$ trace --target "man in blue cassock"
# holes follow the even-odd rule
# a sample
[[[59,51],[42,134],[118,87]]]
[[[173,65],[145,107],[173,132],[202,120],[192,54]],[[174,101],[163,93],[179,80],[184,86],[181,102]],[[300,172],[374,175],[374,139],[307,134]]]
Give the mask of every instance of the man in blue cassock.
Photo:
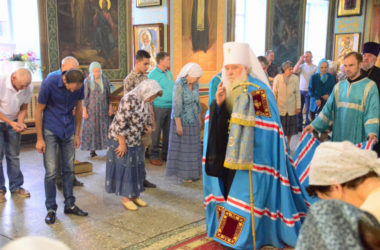
[[[323,132],[332,126],[332,141],[341,141],[348,140],[355,144],[368,140],[376,143],[379,131],[379,96],[377,87],[375,82],[363,75],[360,70],[362,61],[362,54],[355,52],[351,52],[344,57],[344,65],[347,79],[342,81],[335,85],[333,91],[319,115],[310,125],[305,128],[306,132],[311,132],[315,129],[319,132]]]
[[[209,95],[211,106],[206,116],[204,142],[204,165],[203,170],[204,202],[206,213],[207,234],[219,243],[235,249],[252,249],[254,240],[258,249],[267,244],[281,249],[286,246],[295,246],[300,228],[308,207],[289,154],[283,132],[276,102],[265,74],[258,61],[248,44],[242,43],[230,42],[224,44],[224,65],[222,71],[222,81],[218,86],[215,94]],[[252,210],[254,215],[254,226],[255,238],[252,231]],[[254,202],[252,207],[250,201],[250,190],[252,190]],[[242,83],[249,86],[245,93]],[[253,175],[250,179],[250,170]]]

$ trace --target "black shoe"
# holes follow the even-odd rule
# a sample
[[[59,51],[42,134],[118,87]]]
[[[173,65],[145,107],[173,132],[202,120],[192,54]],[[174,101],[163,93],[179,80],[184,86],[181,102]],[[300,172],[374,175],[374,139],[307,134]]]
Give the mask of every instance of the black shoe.
[[[56,212],[54,211],[49,211],[45,218],[46,225],[47,224],[54,224],[56,219]]]
[[[73,186],[84,186],[84,184],[75,178],[74,177]]]
[[[98,156],[95,151],[91,151],[90,153],[90,157],[93,158],[94,158]]]
[[[146,180],[144,180],[143,186],[147,188],[156,188],[156,185]]]
[[[85,211],[80,209],[78,206],[74,205],[74,207],[72,208],[65,208],[64,211],[65,214],[73,214],[79,216],[86,216],[89,214]]]

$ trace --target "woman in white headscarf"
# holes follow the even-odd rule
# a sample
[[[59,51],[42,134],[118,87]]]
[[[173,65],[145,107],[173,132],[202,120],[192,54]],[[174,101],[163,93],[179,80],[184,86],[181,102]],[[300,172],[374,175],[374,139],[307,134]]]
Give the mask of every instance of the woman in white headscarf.
[[[201,109],[199,97],[199,87],[198,82],[202,74],[202,69],[197,63],[188,63],[183,67],[178,76],[173,92],[172,118],[169,136],[169,143],[166,168],[166,176],[171,177],[175,177],[186,182],[191,182],[200,178],[201,172],[201,143],[200,138],[201,116]]]
[[[145,179],[145,174],[144,151],[141,142],[142,135],[151,133],[152,127],[148,105],[147,104],[152,102],[156,97],[162,95],[162,89],[156,81],[152,80],[143,80],[136,88],[124,95],[119,104],[118,110],[110,127],[109,132],[109,148],[107,153],[106,174],[106,192],[122,196],[122,203],[125,208],[129,210],[138,210],[137,206],[144,207],[148,204],[140,198],[140,193],[144,191],[143,183]]]

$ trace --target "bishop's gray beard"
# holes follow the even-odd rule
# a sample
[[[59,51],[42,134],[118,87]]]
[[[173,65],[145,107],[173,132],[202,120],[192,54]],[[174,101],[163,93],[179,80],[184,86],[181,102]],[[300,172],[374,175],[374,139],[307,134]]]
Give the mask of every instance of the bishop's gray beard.
[[[246,72],[244,72],[238,77],[233,79],[231,78],[227,80],[226,95],[226,106],[229,113],[232,113],[233,108],[233,104],[234,104],[237,97],[242,93],[243,93],[243,87],[236,87],[239,83],[240,84],[247,80],[247,76]],[[234,89],[235,86],[236,88]]]

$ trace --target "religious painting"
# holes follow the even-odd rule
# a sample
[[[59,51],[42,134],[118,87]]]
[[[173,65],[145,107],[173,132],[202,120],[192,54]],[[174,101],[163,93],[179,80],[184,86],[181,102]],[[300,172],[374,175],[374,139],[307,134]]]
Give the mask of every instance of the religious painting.
[[[268,0],[267,13],[267,30],[269,31],[266,35],[266,50],[273,50],[275,54],[275,64],[280,65],[285,61],[289,60],[296,64],[299,58],[303,53],[304,29],[305,23],[304,21],[306,5],[306,0],[290,0],[286,1],[280,0]]]
[[[136,7],[143,7],[160,6],[161,4],[161,0],[137,0],[136,3]]]
[[[164,46],[163,35],[163,26],[162,22],[157,24],[153,24],[135,25],[133,26],[134,30],[134,56],[138,50],[145,50],[150,54],[151,58],[150,62],[151,62],[150,66],[148,70],[150,72],[156,65],[156,56],[157,52],[163,51]]]
[[[98,61],[102,66],[104,74],[112,80],[124,79],[126,72],[127,65],[126,38],[126,1],[120,0],[90,0],[86,1],[74,0],[41,0],[46,3],[40,6],[45,6],[44,13],[46,16],[46,29],[48,57],[48,65],[49,71],[57,70],[60,66],[60,61],[67,56],[73,56],[77,58],[81,66],[85,68],[93,61]]]
[[[173,42],[174,76],[176,77],[183,66],[191,61],[199,64],[203,71],[203,75],[199,83],[208,83],[214,75],[221,70],[223,62],[223,55],[225,7],[225,1],[213,0],[189,0],[185,1],[173,1],[173,19],[171,22],[173,25]]]
[[[338,7],[338,17],[345,16],[361,15],[361,4],[362,0],[339,0]]]
[[[359,51],[360,39],[360,33],[350,33],[348,34],[336,34],[335,37],[334,57],[334,61],[338,61],[341,63],[343,62],[344,56],[353,51]]]
[[[375,42],[380,43],[380,0],[369,0],[367,5],[367,9],[365,27],[365,33],[364,42],[368,42],[371,41]]]

